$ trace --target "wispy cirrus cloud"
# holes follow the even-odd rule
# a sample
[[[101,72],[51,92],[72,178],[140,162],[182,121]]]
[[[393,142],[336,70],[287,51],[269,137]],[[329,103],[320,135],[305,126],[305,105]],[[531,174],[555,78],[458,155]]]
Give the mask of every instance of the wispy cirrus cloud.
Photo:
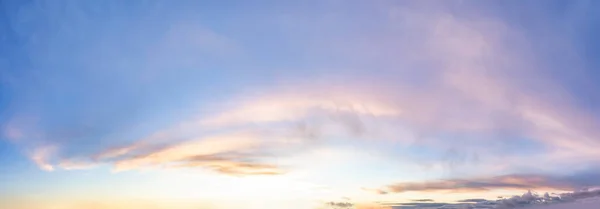
[[[434,200],[432,199],[414,199],[410,201],[417,202],[434,202]]]

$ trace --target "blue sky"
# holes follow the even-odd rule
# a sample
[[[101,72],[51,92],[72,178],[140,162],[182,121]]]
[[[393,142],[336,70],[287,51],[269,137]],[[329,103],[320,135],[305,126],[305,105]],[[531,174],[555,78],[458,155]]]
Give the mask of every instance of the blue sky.
[[[600,96],[598,83],[600,18],[596,1],[313,1],[237,1],[215,2],[183,1],[9,1],[0,3],[0,181],[0,206],[26,209],[88,207],[111,208],[317,208],[327,202],[351,202],[355,208],[365,208],[385,202],[398,203],[394,208],[415,199],[429,199],[450,204],[463,199],[518,195],[528,191],[564,193],[599,185],[591,176],[598,174]]]

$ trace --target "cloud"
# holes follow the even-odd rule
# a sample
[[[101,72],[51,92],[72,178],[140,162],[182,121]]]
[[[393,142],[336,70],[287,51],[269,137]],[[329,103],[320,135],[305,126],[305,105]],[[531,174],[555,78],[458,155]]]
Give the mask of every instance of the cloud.
[[[534,194],[530,191],[527,192],[520,196],[514,196],[510,198],[499,200],[498,208],[510,208],[519,207],[527,205],[535,204],[544,200],[543,197],[540,197]]]
[[[83,160],[67,159],[69,160],[63,160],[57,165],[61,168],[67,170],[77,170],[90,169],[95,167],[99,165],[95,162],[91,162]]]
[[[471,195],[473,198],[444,202],[383,202],[378,204],[395,208],[431,208],[429,207],[458,209],[467,208],[515,208],[532,205],[543,204],[552,204],[576,201],[600,196],[600,191],[597,186],[600,182],[595,178],[591,178],[591,176],[598,176],[598,170],[584,170],[561,176],[524,174],[518,175],[505,175],[486,178],[460,179],[454,179],[434,181],[414,182],[408,182],[388,185],[388,186],[377,190],[382,190],[387,193],[423,192],[428,195],[446,193]],[[486,192],[501,191],[521,191],[525,190],[528,191],[520,195],[506,196],[493,200],[481,198]],[[539,194],[533,191],[552,191],[552,193]]]
[[[101,160],[105,159],[109,159],[119,157],[127,154],[140,148],[144,146],[143,144],[138,143],[134,143],[134,144],[126,146],[111,148],[104,150],[93,157],[95,159]]]
[[[352,208],[354,204],[347,202],[329,202],[325,204],[333,209],[343,209]]]
[[[489,200],[483,199],[464,199],[462,200],[458,200],[457,202],[473,203],[484,202]]]
[[[392,117],[398,113],[383,104],[373,103],[368,99],[364,101],[355,95],[348,94],[344,96],[332,98],[323,95],[314,97],[300,92],[296,92],[282,97],[270,97],[271,99],[256,98],[247,105],[222,112],[215,115],[181,122],[126,145],[110,147],[88,157],[96,163],[106,163],[114,165],[114,171],[123,171],[148,167],[162,167],[171,168],[198,167],[229,175],[272,175],[286,173],[276,164],[257,162],[255,158],[273,159],[273,155],[293,155],[309,148],[314,139],[339,134],[357,136],[366,132],[362,119],[372,117]],[[226,129],[218,134],[203,134],[202,131],[213,132]],[[239,133],[238,129],[250,131]],[[315,122],[315,117],[324,122]]]
[[[450,204],[446,203],[392,203],[392,205],[397,206],[403,206],[402,208],[405,208],[406,205],[407,207],[406,208],[410,208],[411,206],[415,208],[419,208],[434,207],[440,207],[445,206]]]
[[[429,202],[425,203],[421,202],[417,203],[404,203],[400,202],[396,203],[393,202],[389,203],[380,203],[380,205],[386,207],[390,207],[393,209],[430,209],[434,208],[439,209],[465,209],[482,208],[480,209],[487,208],[495,208],[497,204],[495,201],[488,201],[490,202],[467,203],[457,203],[435,202]]]
[[[329,209],[378,209],[394,209],[391,207],[385,206],[377,204],[367,203],[361,203],[341,202],[328,202],[324,204],[324,207],[320,207],[318,208]]]
[[[596,197],[600,196],[600,191],[596,190],[580,190],[582,191],[577,191],[558,194],[558,196],[552,196],[546,193],[542,196],[539,195],[530,191],[527,192],[522,195],[516,195],[512,197],[498,200],[496,201],[497,205],[496,209],[497,208],[503,209],[508,208],[515,208],[539,204],[552,204],[570,202],[576,201],[582,199]]]
[[[204,155],[194,156],[186,159],[182,162],[174,165],[176,167],[198,167],[207,168],[222,174],[235,175],[239,176],[248,175],[277,175],[285,173],[280,167],[276,165],[256,162],[253,162],[251,156],[224,154],[222,155]]]
[[[416,182],[408,182],[392,184],[380,189],[388,193],[399,193],[415,191],[426,191],[430,192],[441,191],[462,192],[471,191],[484,191],[498,189],[519,189],[523,190],[536,189],[557,190],[566,191],[582,187],[584,182],[555,177],[539,175],[505,175],[488,178],[462,179],[454,179],[434,181]]]
[[[209,117],[202,121],[202,124],[208,126],[218,126],[222,127],[240,125],[251,123],[259,124],[292,121],[301,121],[314,116],[326,116],[348,128],[351,132],[358,133],[363,131],[358,117],[362,116],[383,117],[392,117],[399,114],[400,110],[393,106],[371,96],[358,93],[348,93],[360,89],[350,88],[346,88],[338,89],[331,86],[323,86],[319,88],[311,88],[307,89],[301,86],[291,86],[289,90],[273,91],[262,96],[253,95],[244,97],[237,98],[235,103],[238,104],[215,115]],[[251,99],[243,99],[247,97]]]
[[[291,108],[296,106],[282,105],[282,112],[293,112],[297,110],[303,114],[297,118],[290,118],[291,123],[281,118],[266,121],[260,116],[270,113],[267,107],[264,112],[248,111],[244,116],[245,120],[221,120],[227,115],[243,115],[237,110],[225,111],[215,117],[211,117],[184,121],[126,145],[109,147],[89,156],[77,156],[68,159],[90,159],[90,163],[75,163],[67,160],[62,163],[66,169],[85,168],[92,168],[92,164],[105,164],[114,165],[113,171],[117,172],[148,167],[162,167],[169,168],[198,167],[229,175],[273,175],[286,173],[276,164],[257,162],[254,158],[274,159],[272,155],[293,155],[309,148],[314,139],[321,138],[325,135],[348,134],[355,136],[360,135],[366,132],[362,123],[363,117],[392,117],[396,112],[389,110],[379,110],[376,105],[365,105],[359,100],[354,100],[355,103],[350,102],[324,98],[315,105],[308,95],[303,101],[312,104],[305,106],[301,101],[297,109]],[[318,123],[310,118],[316,115],[320,119],[330,122]],[[271,127],[261,125],[271,123],[283,123],[279,126]],[[203,134],[202,131],[213,132],[226,129],[218,134]],[[341,126],[342,130],[336,130],[335,124]],[[248,132],[239,132],[240,127]],[[233,158],[230,153],[239,153]],[[243,126],[252,123],[254,125],[249,127]],[[283,102],[287,99],[278,98]],[[222,121],[217,124],[213,121]],[[238,112],[232,114],[228,112]],[[217,120],[213,118],[222,118]]]
[[[434,202],[430,202],[424,203],[420,202],[416,203],[379,203],[383,206],[390,206],[394,209],[398,208],[401,209],[406,209],[410,208],[417,209],[433,208],[444,209],[463,209],[494,208],[503,209],[518,208],[536,205],[548,205],[560,203],[573,202],[578,200],[600,196],[600,191],[596,190],[581,190],[583,191],[568,192],[555,195],[551,195],[547,193],[540,195],[532,191],[528,191],[521,195],[515,195],[511,197],[496,200],[474,199],[460,200],[456,203]]]
[[[50,162],[50,161],[57,151],[57,147],[53,146],[47,146],[43,147],[40,147],[35,149],[30,155],[31,160],[41,169],[45,171],[54,171],[54,167]]]
[[[134,141],[129,144],[109,147],[102,150],[90,157],[96,160],[113,160],[120,157],[138,153],[138,154],[150,152],[164,148],[176,143],[173,139],[181,138],[192,130],[199,130],[201,127],[197,125],[197,121],[184,121],[167,128],[158,131],[150,135]],[[191,140],[186,138],[185,140]]]
[[[432,199],[414,199],[410,201],[417,202],[434,202],[434,200]]]
[[[236,151],[250,150],[261,144],[261,139],[256,137],[261,135],[258,135],[251,133],[244,133],[236,134],[223,135],[201,138],[187,141],[177,144],[170,145],[166,147],[146,153],[140,153],[137,155],[131,155],[115,162],[115,171],[121,171],[133,169],[145,166],[151,166],[164,165],[170,163],[189,159],[194,156],[215,154]]]
[[[363,191],[372,192],[376,194],[384,195],[389,193],[387,192],[389,191],[387,191],[383,189],[379,189],[365,188],[361,188]]]
[[[212,171],[216,173],[235,176],[260,175],[280,175],[287,172],[281,166],[267,161],[274,160],[274,153],[297,149],[296,144],[289,144],[290,138],[280,138],[286,136],[270,132],[248,131],[240,131],[228,133],[207,135],[188,140],[176,141],[165,144],[163,140],[149,140],[157,138],[150,137],[145,140],[137,141],[129,145],[106,149],[94,155],[71,158],[61,161],[59,166],[66,170],[87,169],[92,168],[100,164],[113,165],[113,172],[121,172],[131,170],[147,168],[165,168],[169,169],[184,168],[199,168]],[[168,138],[168,135],[161,135]]]

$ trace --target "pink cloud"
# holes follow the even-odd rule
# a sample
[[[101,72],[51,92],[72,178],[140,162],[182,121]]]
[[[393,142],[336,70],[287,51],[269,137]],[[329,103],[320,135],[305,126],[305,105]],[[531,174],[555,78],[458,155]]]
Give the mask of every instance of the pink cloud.
[[[33,151],[30,155],[31,160],[41,169],[45,171],[54,171],[54,167],[50,162],[51,158],[55,155],[57,151],[57,147],[53,146],[47,146],[43,147],[40,147],[33,150]]]

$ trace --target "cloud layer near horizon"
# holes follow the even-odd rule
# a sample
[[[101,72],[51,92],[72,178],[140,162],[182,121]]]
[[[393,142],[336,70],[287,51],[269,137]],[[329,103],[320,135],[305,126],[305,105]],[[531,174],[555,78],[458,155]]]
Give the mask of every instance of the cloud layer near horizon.
[[[600,183],[596,180],[591,179],[577,178],[582,176],[568,177],[555,177],[540,175],[531,175],[521,174],[519,175],[506,175],[484,178],[462,179],[452,179],[435,181],[415,182],[410,182],[398,183],[389,185],[382,189],[376,190],[382,193],[399,193],[415,191],[452,192],[471,191],[471,192],[492,190],[497,189],[511,189],[549,191],[571,191],[596,185]]]

